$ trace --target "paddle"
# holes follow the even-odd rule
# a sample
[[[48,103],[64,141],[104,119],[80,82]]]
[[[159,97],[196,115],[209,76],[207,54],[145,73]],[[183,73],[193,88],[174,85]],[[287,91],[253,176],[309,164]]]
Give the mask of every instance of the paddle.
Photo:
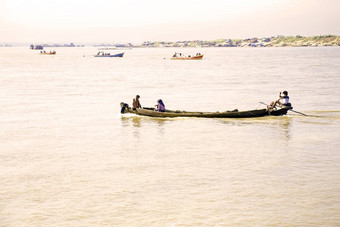
[[[296,111],[295,111],[291,109],[288,111],[290,111],[300,114],[304,116],[309,116],[311,115],[307,115],[303,113]],[[259,102],[259,103],[267,106],[268,108],[269,104],[268,106],[267,104],[263,102]]]
[[[304,116],[310,116],[312,115],[307,115],[303,113],[297,111],[291,110],[290,111],[300,114]]]

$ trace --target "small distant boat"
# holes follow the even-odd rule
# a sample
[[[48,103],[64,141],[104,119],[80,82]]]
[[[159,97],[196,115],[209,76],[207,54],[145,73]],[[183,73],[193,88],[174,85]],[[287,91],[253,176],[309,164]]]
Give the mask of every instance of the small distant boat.
[[[115,54],[107,53],[101,51],[97,53],[98,54],[93,56],[96,57],[122,57],[124,56],[124,52],[122,53]]]
[[[188,55],[190,56],[185,56],[180,53],[175,53],[171,59],[172,60],[202,60],[203,56],[203,54],[198,53],[195,55],[192,56]]]
[[[43,55],[55,55],[56,53],[56,51],[52,51],[48,52],[44,51],[41,51],[40,54]]]

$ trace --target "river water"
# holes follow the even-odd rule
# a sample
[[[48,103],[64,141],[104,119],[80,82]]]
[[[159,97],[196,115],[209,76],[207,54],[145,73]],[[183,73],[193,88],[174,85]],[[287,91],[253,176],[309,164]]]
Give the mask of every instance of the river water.
[[[193,49],[157,48],[124,50],[124,58],[94,58],[97,49],[91,47],[79,48],[56,48],[56,56],[43,56],[25,47],[0,48],[0,226],[243,226],[340,226],[340,47],[292,48],[199,48]],[[120,101],[131,103],[137,93],[143,106],[153,106],[160,97],[168,109],[198,111],[248,110],[265,107],[258,101],[268,103],[278,98],[279,91],[287,90],[295,110],[312,116],[307,117],[291,112],[286,116],[249,119],[202,119],[194,118],[160,119],[120,114]],[[169,61],[174,52],[189,54],[204,53],[203,61]]]

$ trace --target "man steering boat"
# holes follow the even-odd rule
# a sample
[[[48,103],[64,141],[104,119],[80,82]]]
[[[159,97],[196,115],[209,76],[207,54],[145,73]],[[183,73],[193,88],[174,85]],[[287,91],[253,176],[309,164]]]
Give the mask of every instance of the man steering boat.
[[[289,99],[288,92],[286,91],[282,91],[283,95],[282,96],[280,91],[279,95],[279,99],[275,101],[273,101],[270,105],[270,107],[271,109],[276,108],[277,105],[281,107],[282,108],[290,108],[291,106],[291,102],[290,104]],[[281,100],[283,100],[283,103],[281,103]]]

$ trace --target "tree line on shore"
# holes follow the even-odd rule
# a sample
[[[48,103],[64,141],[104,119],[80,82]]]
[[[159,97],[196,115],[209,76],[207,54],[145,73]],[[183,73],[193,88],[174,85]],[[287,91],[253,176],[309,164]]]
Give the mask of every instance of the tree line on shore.
[[[114,43],[88,44],[84,45],[64,44],[39,44],[39,46],[46,47],[80,47],[89,46],[102,47],[125,48],[158,47],[300,47],[304,47],[312,46],[310,47],[323,46],[340,46],[340,36],[334,35],[324,35],[304,37],[299,35],[295,36],[284,36],[280,35],[277,36],[258,38],[257,37],[244,39],[220,39],[207,41],[201,40],[175,41],[171,42],[165,41],[146,41],[142,43],[137,44],[127,43]],[[0,43],[0,47],[22,46],[24,44]],[[36,45],[31,44],[30,48],[34,47]]]
[[[147,41],[141,44],[136,47],[281,47],[290,46],[294,47],[313,46],[340,46],[340,36],[330,35],[325,35],[305,37],[298,35],[296,36],[278,36],[259,38],[235,39],[221,39],[209,41],[196,40],[192,41],[183,41],[169,42],[159,41],[155,42],[151,41]]]

